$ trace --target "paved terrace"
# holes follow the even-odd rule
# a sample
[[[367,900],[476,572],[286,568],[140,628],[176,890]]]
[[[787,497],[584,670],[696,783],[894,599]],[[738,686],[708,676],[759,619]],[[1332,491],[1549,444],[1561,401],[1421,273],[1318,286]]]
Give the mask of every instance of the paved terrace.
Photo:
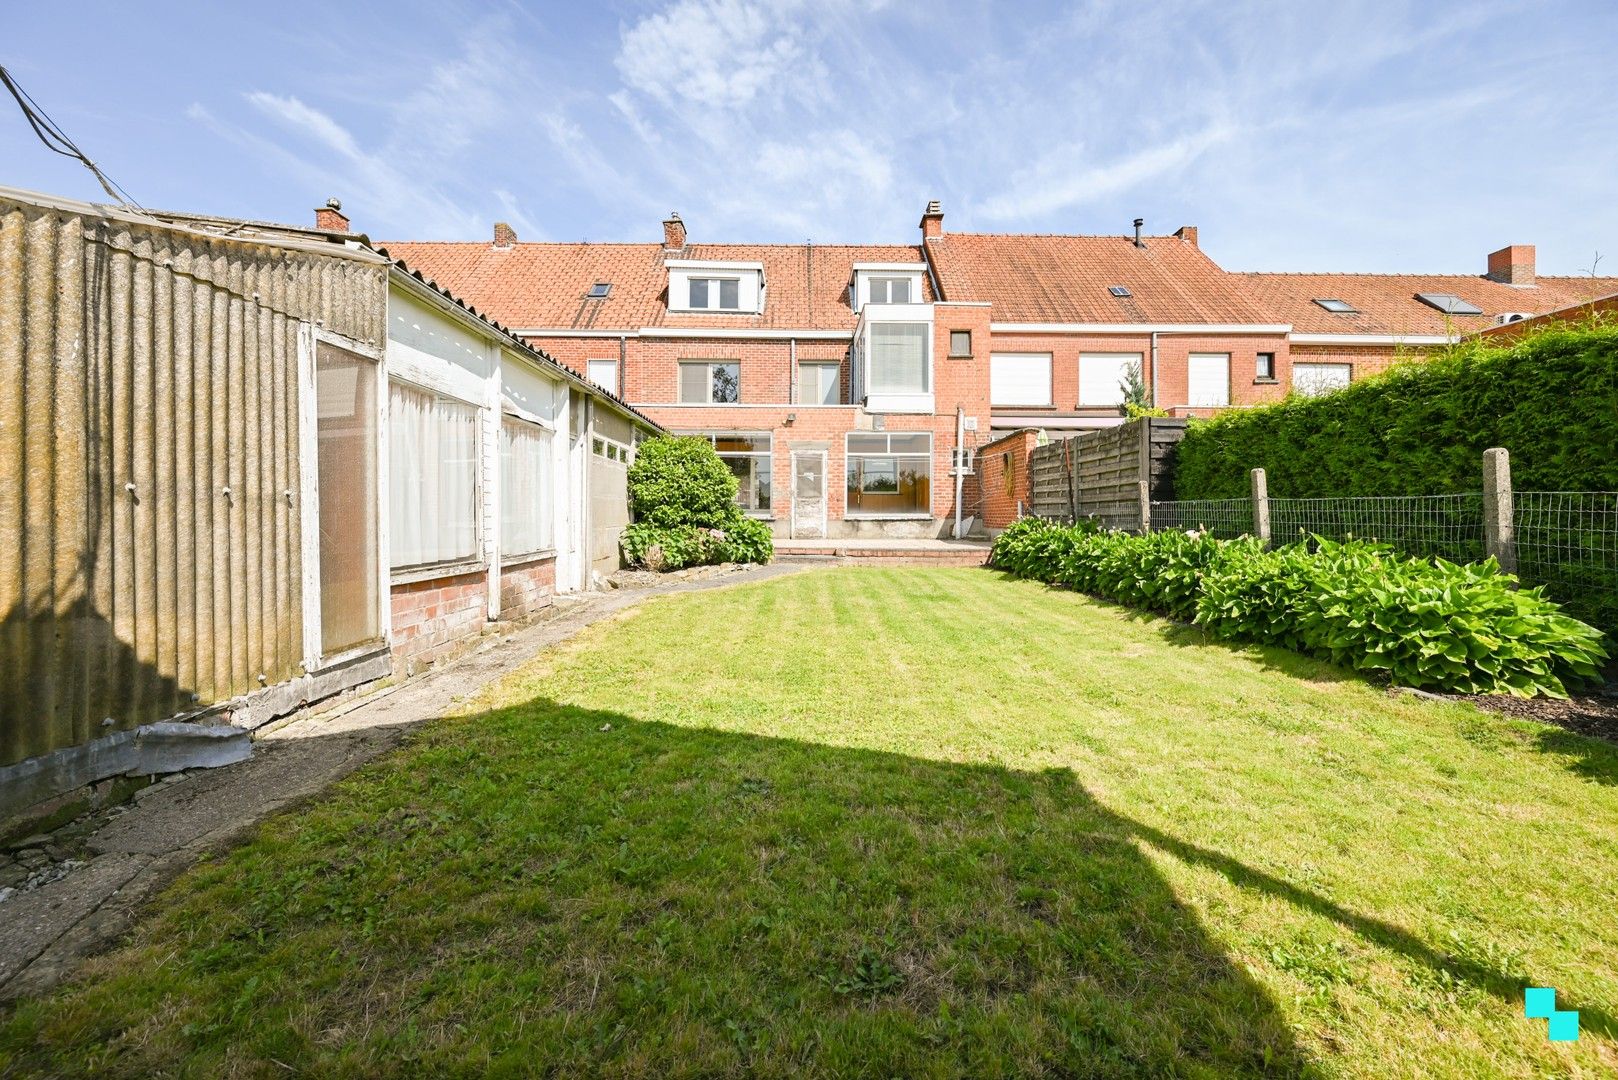
[[[849,560],[854,563],[871,563],[887,565],[916,564],[946,566],[978,566],[987,563],[991,545],[987,540],[867,538],[826,538],[822,539],[776,539],[775,554],[783,558],[830,557]]]

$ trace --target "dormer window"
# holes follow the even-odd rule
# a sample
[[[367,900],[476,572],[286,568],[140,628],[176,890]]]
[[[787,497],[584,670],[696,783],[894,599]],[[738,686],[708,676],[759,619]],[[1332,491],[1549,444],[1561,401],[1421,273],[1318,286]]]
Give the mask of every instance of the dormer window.
[[[926,270],[925,263],[857,263],[853,265],[854,276],[850,293],[851,306],[858,312],[867,304],[880,305],[918,304],[923,302],[922,278]]]
[[[743,314],[757,314],[763,311],[765,291],[762,263],[726,262],[670,259],[665,261],[668,272],[668,308],[672,312]]]
[[[869,281],[868,302],[888,304],[908,303],[912,302],[911,287],[911,279],[907,277],[891,276],[872,276]]]
[[[692,277],[689,283],[689,306],[695,310],[713,310],[734,311],[739,310],[739,301],[740,283],[738,278],[708,278]]]

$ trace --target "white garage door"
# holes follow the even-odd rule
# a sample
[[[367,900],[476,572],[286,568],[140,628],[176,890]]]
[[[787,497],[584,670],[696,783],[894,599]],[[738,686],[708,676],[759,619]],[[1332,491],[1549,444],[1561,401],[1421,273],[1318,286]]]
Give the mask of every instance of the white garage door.
[[[1079,362],[1079,406],[1120,406],[1125,400],[1123,384],[1130,368],[1140,369],[1142,355],[1138,353],[1082,353]]]
[[[1316,396],[1347,387],[1351,380],[1351,365],[1330,363],[1293,363],[1293,388],[1299,394],[1305,396]]]
[[[1009,406],[1046,406],[1052,404],[1051,355],[1047,353],[992,353],[991,358],[991,404]]]
[[[1197,407],[1224,407],[1229,405],[1230,397],[1229,370],[1229,354],[1219,353],[1193,353],[1189,355],[1188,376],[1188,404]]]

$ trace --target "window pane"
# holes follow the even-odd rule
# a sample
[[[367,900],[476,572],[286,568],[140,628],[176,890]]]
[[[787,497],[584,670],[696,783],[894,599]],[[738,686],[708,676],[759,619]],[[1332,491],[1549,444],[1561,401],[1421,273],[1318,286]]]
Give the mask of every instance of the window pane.
[[[802,363],[800,367],[800,401],[804,404],[840,404],[840,370],[838,364],[826,363]]]
[[[719,283],[719,308],[729,310],[735,310],[739,308],[739,281],[735,279],[721,279]]]
[[[679,401],[683,403],[704,403],[710,401],[710,377],[707,363],[681,363],[679,367],[680,373]]]
[[[895,278],[889,280],[889,303],[909,303],[911,299],[910,292],[911,280],[907,278]]]
[[[389,475],[391,542],[391,563],[395,568],[467,560],[477,557],[477,410],[395,382],[390,389]]]
[[[739,401],[739,365],[735,363],[712,364],[712,402],[717,403],[734,403]]]
[[[879,453],[887,451],[888,447],[886,434],[858,434],[850,433],[847,437],[847,452],[851,454],[875,452]]]
[[[690,298],[690,307],[695,308],[707,308],[709,304],[709,279],[693,278],[689,280]]]
[[[1011,406],[1043,406],[1052,404],[1051,354],[1017,353],[992,353],[991,358],[991,404]]]
[[[768,510],[771,505],[771,486],[770,482],[771,460],[768,455],[741,455],[721,454],[721,458],[738,479],[738,504],[746,510]]]
[[[925,433],[913,434],[903,434],[895,433],[889,435],[889,449],[895,453],[931,453],[931,436]]]
[[[722,453],[729,452],[735,453],[744,452],[766,453],[770,452],[770,437],[766,435],[755,435],[724,433],[711,436],[716,450]]]
[[[869,388],[872,393],[924,393],[928,391],[926,341],[929,328],[927,324],[905,323],[873,323],[870,327]]]
[[[1350,385],[1351,377],[1351,365],[1328,363],[1294,363],[1293,368],[1293,385],[1296,392],[1304,396],[1316,396],[1334,391]]]
[[[319,500],[319,564],[322,652],[329,656],[380,636],[378,588],[378,524],[376,520],[377,364],[322,341],[316,346],[317,448],[317,477]]]
[[[950,340],[950,351],[952,356],[971,356],[971,331],[951,331]]]
[[[508,418],[502,424],[501,494],[501,552],[503,556],[523,555],[551,547],[550,528],[551,511],[550,494],[551,434],[539,426]]]
[[[929,455],[850,455],[847,460],[847,504],[849,513],[869,515],[906,515],[930,513],[930,487],[931,459]]]

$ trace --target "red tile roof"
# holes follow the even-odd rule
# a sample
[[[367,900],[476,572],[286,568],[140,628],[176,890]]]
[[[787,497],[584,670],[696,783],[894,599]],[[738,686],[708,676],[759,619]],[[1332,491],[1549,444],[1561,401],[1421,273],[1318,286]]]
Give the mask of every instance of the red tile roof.
[[[518,243],[503,250],[485,242],[390,242],[380,246],[506,325],[519,329],[637,329],[643,327],[727,327],[851,330],[857,321],[846,294],[855,262],[921,263],[920,247],[901,245],[784,245],[692,244],[679,253],[666,252],[660,244],[574,243]],[[665,258],[763,263],[767,295],[762,315],[687,314],[667,311]],[[606,299],[588,299],[589,290],[596,282],[611,282],[612,288]],[[925,300],[934,299],[924,281]]]
[[[1131,237],[1006,234],[948,233],[926,244],[945,300],[993,301],[995,322],[1097,323],[1266,324],[1282,321],[1253,302],[1245,288],[1223,271],[1195,245],[1173,236],[1143,237],[1145,247],[1136,247]],[[1132,296],[1118,299],[1107,290],[1117,284],[1128,288]]]
[[[1541,313],[1573,305],[1618,291],[1618,277],[1538,277],[1535,286],[1512,286],[1474,275],[1246,273],[1229,275],[1245,282],[1255,301],[1273,314],[1273,321],[1291,323],[1295,332],[1388,335],[1431,335],[1474,332],[1492,326],[1497,315],[1509,312]],[[1449,293],[1478,306],[1485,314],[1447,316],[1415,298],[1417,293]],[[1357,310],[1351,314],[1333,314],[1314,302],[1318,299],[1341,299]]]

